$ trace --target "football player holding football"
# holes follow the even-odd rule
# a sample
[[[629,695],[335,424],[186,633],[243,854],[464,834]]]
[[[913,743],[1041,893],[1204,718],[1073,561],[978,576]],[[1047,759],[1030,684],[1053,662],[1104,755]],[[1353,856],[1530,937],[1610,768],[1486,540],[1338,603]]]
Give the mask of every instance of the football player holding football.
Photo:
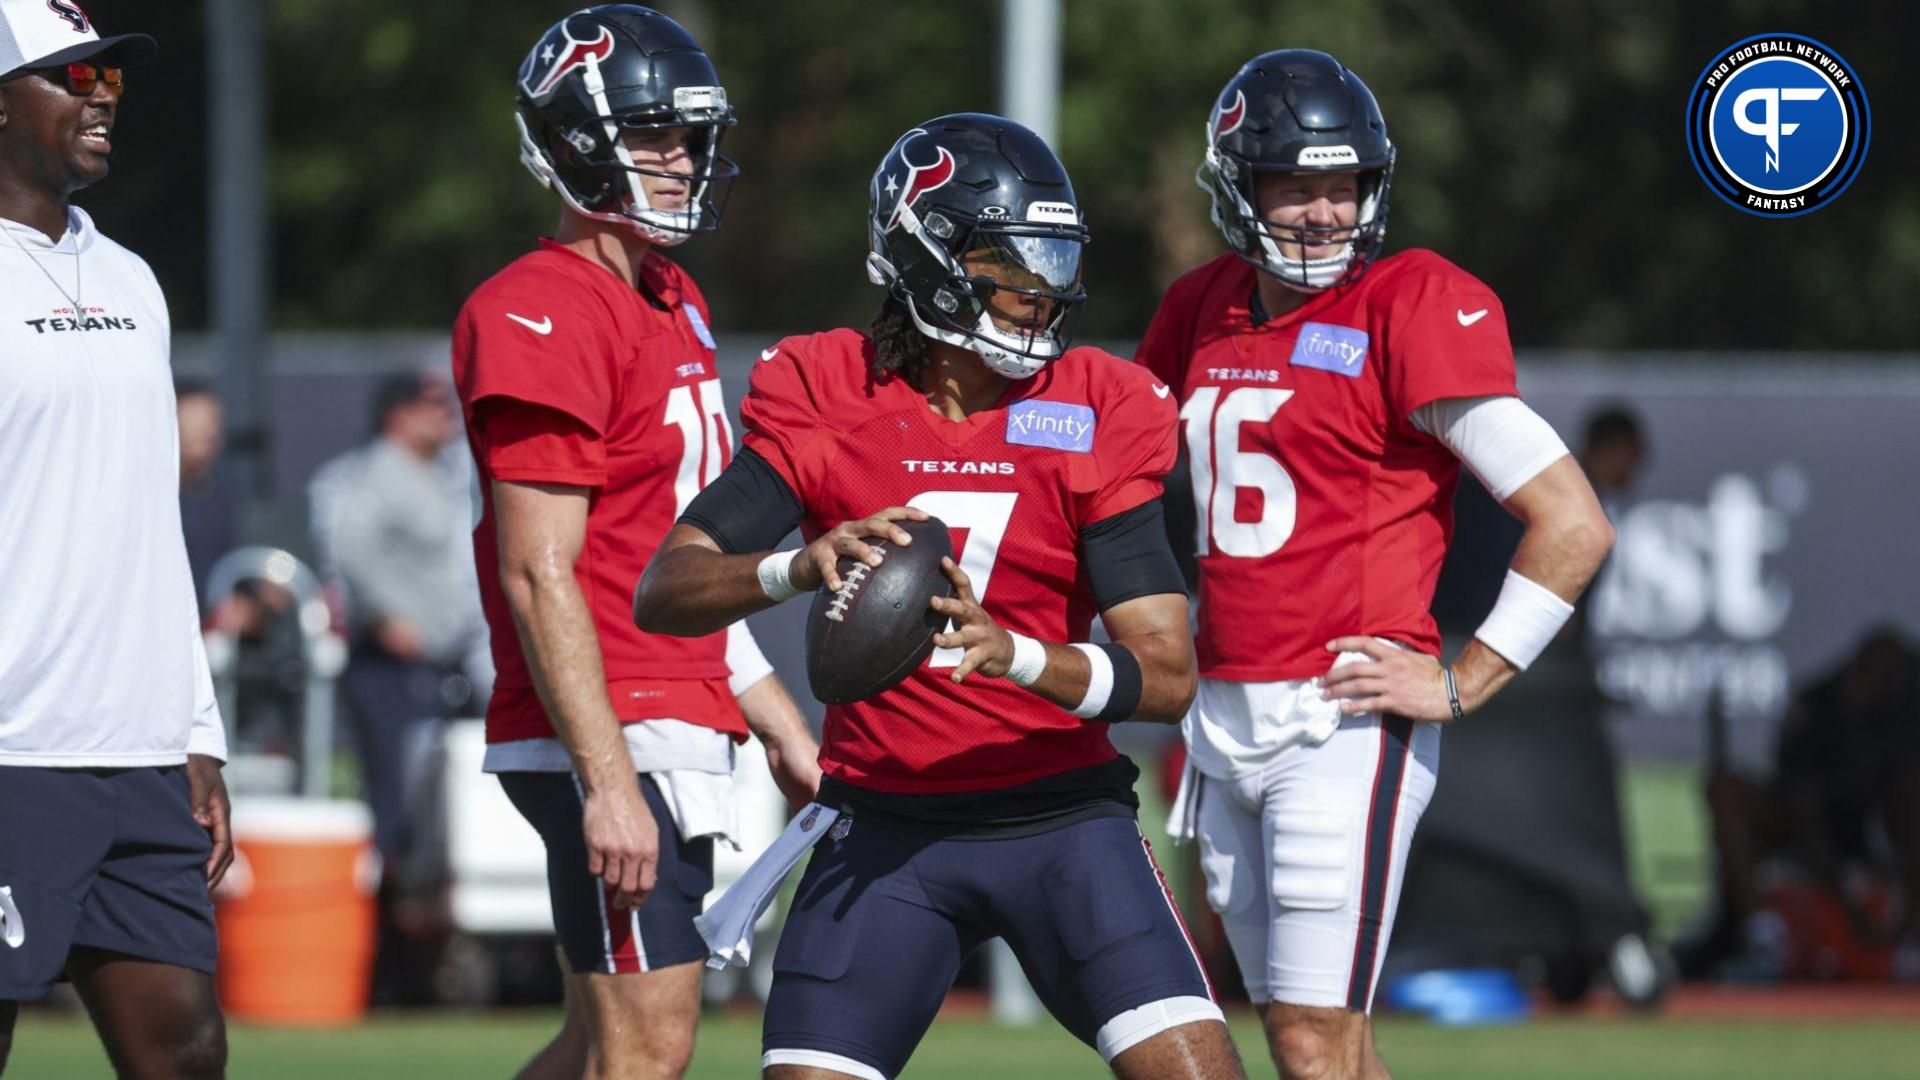
[[[1584,476],[1552,429],[1519,399],[1503,307],[1490,288],[1429,250],[1379,258],[1396,153],[1378,104],[1362,80],[1323,52],[1284,49],[1254,58],[1225,86],[1211,111],[1200,179],[1230,252],[1178,279],[1157,311],[1135,360],[1177,391],[1198,520],[1200,690],[1184,725],[1190,764],[1172,824],[1176,837],[1198,831],[1210,905],[1220,912],[1250,995],[1263,1015],[1273,1058],[1284,1076],[1385,1076],[1367,1020],[1413,832],[1435,786],[1441,725],[1474,710],[1534,659],[1558,630],[1612,543],[1612,530]],[[1462,461],[1526,528],[1497,604],[1473,640],[1445,667],[1429,606],[1451,527],[1451,503]]]
[[[646,629],[703,634],[794,595],[840,586],[839,557],[880,564],[869,538],[900,546],[911,540],[895,522],[932,515],[948,524],[958,558],[944,563],[956,595],[929,601],[952,620],[928,660],[895,687],[827,712],[820,803],[839,815],[815,844],[778,948],[765,1020],[763,1068],[777,1080],[896,1077],[935,1016],[964,958],[987,939],[1004,936],[1048,1009],[1125,1078],[1242,1076],[1213,994],[1136,822],[1135,767],[1113,749],[1106,725],[1131,718],[1172,724],[1186,711],[1195,679],[1185,593],[1156,502],[1177,452],[1171,391],[1148,373],[1096,349],[1068,347],[1083,295],[1080,257],[1088,234],[1065,169],[1039,136],[1002,117],[957,113],[915,127],[896,142],[872,177],[868,272],[887,294],[873,327],[786,338],[764,352],[741,410],[747,432],[741,452],[676,525],[636,592],[635,617]],[[803,549],[769,552],[796,524],[808,542]],[[1087,643],[1096,612],[1113,643]]]
[[[706,305],[696,285],[659,251],[715,227],[733,168],[717,147],[734,116],[711,61],[681,25],[646,7],[615,3],[581,10],[550,27],[523,61],[517,80],[523,163],[565,204],[556,234],[479,286],[455,324],[453,364],[479,484],[474,554],[499,677],[488,709],[486,766],[545,842],[555,926],[568,970],[565,1026],[522,1076],[680,1075],[692,1054],[704,944],[691,923],[712,885],[713,840],[738,831],[731,784],[734,743],[751,730],[764,742],[776,780],[796,803],[812,798],[818,780],[817,749],[802,717],[742,627],[689,640],[641,633],[629,619],[630,589],[680,511],[724,466],[731,449]]]

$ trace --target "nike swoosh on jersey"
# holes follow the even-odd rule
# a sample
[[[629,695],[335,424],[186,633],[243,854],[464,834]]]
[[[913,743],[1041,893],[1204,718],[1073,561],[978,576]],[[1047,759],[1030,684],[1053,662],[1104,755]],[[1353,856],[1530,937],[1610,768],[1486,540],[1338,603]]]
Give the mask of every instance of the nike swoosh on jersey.
[[[1458,309],[1456,311],[1457,318],[1461,326],[1468,327],[1473,325],[1488,314],[1489,309],[1483,308],[1470,314]]]
[[[760,351],[760,360],[763,362],[769,361],[779,354],[778,346]]]
[[[524,326],[535,333],[544,336],[550,334],[553,328],[551,316],[544,317],[539,323],[510,312],[505,315],[510,319]]]
[[[1163,384],[1156,383],[1153,387],[1153,392],[1159,397],[1163,399],[1168,398],[1170,394],[1169,388]]]

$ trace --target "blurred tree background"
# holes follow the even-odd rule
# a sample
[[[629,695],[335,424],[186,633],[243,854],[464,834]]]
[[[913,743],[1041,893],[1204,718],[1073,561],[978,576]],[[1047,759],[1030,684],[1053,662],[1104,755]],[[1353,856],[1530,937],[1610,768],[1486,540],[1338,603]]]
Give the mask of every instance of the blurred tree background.
[[[1387,248],[1434,247],[1493,285],[1506,302],[1517,345],[1541,348],[1912,350],[1920,331],[1920,198],[1909,118],[1916,85],[1904,52],[1920,35],[1920,5],[1766,0],[1496,3],[1491,0],[1354,0],[1315,4],[1230,0],[1066,0],[1060,147],[1094,229],[1085,338],[1128,339],[1140,333],[1164,285],[1221,249],[1192,178],[1212,97],[1243,60],[1270,47],[1309,46],[1331,50],[1374,87],[1400,149]],[[559,204],[518,166],[511,83],[522,54],[568,3],[485,5],[449,0],[267,0],[266,82],[240,87],[206,71],[203,3],[93,0],[87,7],[108,32],[142,29],[162,39],[160,58],[135,72],[116,139],[116,178],[81,197],[107,231],[152,261],[186,330],[206,324],[206,93],[267,95],[276,331],[442,329],[472,288],[553,226]],[[743,167],[720,232],[674,252],[703,282],[722,330],[777,334],[866,321],[878,296],[861,273],[867,175],[899,131],[940,112],[998,108],[1000,2],[662,0],[710,49],[742,119],[724,145]],[[1768,30],[1801,33],[1823,41],[1857,69],[1875,112],[1866,169],[1835,205],[1803,218],[1772,222],[1739,213],[1709,193],[1688,160],[1682,126],[1686,95],[1716,49]]]

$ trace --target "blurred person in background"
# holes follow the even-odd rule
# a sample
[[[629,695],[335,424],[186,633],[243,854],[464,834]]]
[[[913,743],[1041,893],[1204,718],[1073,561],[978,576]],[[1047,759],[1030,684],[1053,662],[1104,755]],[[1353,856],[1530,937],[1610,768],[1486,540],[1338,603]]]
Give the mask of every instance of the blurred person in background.
[[[649,8],[616,3],[581,10],[550,27],[524,59],[517,80],[522,161],[564,204],[556,234],[478,287],[455,323],[453,364],[483,504],[471,539],[498,675],[487,711],[487,768],[546,843],[551,904],[566,966],[567,1010],[562,1032],[524,1068],[523,1077],[680,1076],[691,1057],[706,946],[692,924],[713,881],[713,843],[739,831],[732,785],[734,743],[751,731],[764,743],[773,775],[791,801],[805,802],[818,787],[817,747],[800,714],[742,625],[689,641],[641,632],[630,619],[633,589],[675,517],[726,464],[732,449],[706,304],[694,281],[660,251],[717,227],[723,192],[736,170],[717,145],[734,116],[712,62],[682,26]]]
[[[217,946],[210,894],[231,860],[227,797],[221,770],[227,748],[204,649],[181,521],[179,435],[170,368],[170,316],[160,288],[146,262],[100,233],[69,197],[106,177],[127,67],[147,59],[157,46],[146,34],[101,37],[77,4],[40,0],[0,0],[0,357],[0,596],[0,987],[0,1071],[11,1049],[19,1001],[40,999],[62,977],[72,980],[120,1076],[218,1078],[226,1065],[226,1037],[213,977]]]
[[[208,571],[219,557],[236,548],[238,537],[239,495],[219,466],[225,441],[223,404],[211,384],[201,379],[183,378],[175,381],[176,413],[180,436],[180,506],[189,562],[197,596],[206,589]],[[208,598],[200,596],[203,609]]]
[[[377,384],[373,409],[374,440],[356,453],[334,507],[327,554],[345,601],[350,647],[340,687],[354,732],[383,864],[381,945],[375,971],[375,1000],[413,1002],[426,999],[438,926],[414,916],[424,909],[405,901],[421,893],[420,871],[439,863],[412,827],[418,809],[411,794],[433,790],[423,782],[436,728],[443,717],[466,706],[468,684],[459,669],[473,635],[467,582],[458,569],[464,557],[463,526],[471,520],[467,501],[447,485],[438,457],[457,432],[451,389],[444,377],[397,373]]]
[[[1579,462],[1601,502],[1611,513],[1619,502],[1632,492],[1650,456],[1650,448],[1643,424],[1636,410],[1625,403],[1613,402],[1594,409],[1587,417]]]
[[[1518,398],[1504,309],[1489,287],[1429,250],[1380,257],[1396,150],[1377,102],[1360,78],[1323,52],[1283,49],[1250,60],[1215,99],[1199,178],[1230,251],[1172,285],[1135,357],[1172,387],[1181,404],[1199,526],[1199,691],[1185,724],[1190,769],[1170,832],[1200,837],[1210,903],[1220,914],[1282,1076],[1385,1076],[1368,1019],[1414,831],[1436,785],[1441,725],[1478,709],[1547,648],[1611,545],[1611,530],[1591,488],[1553,429]],[[1429,605],[1450,533],[1452,496],[1464,463],[1525,528],[1492,611],[1448,666]]]
[[[1705,930],[1675,951],[1689,977],[1878,974],[1920,980],[1920,656],[1899,630],[1884,626],[1870,631],[1839,667],[1817,679],[1796,697],[1780,729],[1772,778],[1760,782],[1730,771],[1717,754],[1709,762],[1706,794],[1715,845],[1716,908]],[[1815,908],[1838,909],[1844,918],[1822,930],[1817,920],[1797,915]],[[1881,960],[1848,960],[1876,952]]]

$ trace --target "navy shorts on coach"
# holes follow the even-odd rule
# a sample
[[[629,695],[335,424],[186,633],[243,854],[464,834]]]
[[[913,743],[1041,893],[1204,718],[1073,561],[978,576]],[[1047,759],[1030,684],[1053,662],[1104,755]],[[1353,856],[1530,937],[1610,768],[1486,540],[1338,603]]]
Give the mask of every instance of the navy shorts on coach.
[[[0,765],[0,1000],[39,999],[62,976],[71,947],[90,947],[209,973],[215,968],[217,941],[205,870],[212,840],[193,818],[186,766],[65,769]]]
[[[813,850],[780,939],[763,1027],[766,1051],[810,1051],[854,1060],[888,1077],[897,1076],[932,1022],[968,953],[994,936],[1005,937],[1041,1000],[1064,1027],[1092,1047],[1103,1026],[1130,1010],[1174,998],[1212,999],[1210,987],[1144,838],[1132,816],[1096,817],[1030,835],[995,838],[938,838],[856,815],[841,818]]]
[[[573,774],[553,772],[505,772],[498,777],[512,803],[541,836],[547,850],[547,873],[556,933],[573,972],[633,973],[706,959],[707,947],[692,925],[713,885],[713,837],[688,841],[681,836],[653,779],[642,774],[640,788],[659,828],[660,848],[656,888],[638,909],[622,910],[613,906],[613,892],[588,871],[584,837],[582,795]]]

